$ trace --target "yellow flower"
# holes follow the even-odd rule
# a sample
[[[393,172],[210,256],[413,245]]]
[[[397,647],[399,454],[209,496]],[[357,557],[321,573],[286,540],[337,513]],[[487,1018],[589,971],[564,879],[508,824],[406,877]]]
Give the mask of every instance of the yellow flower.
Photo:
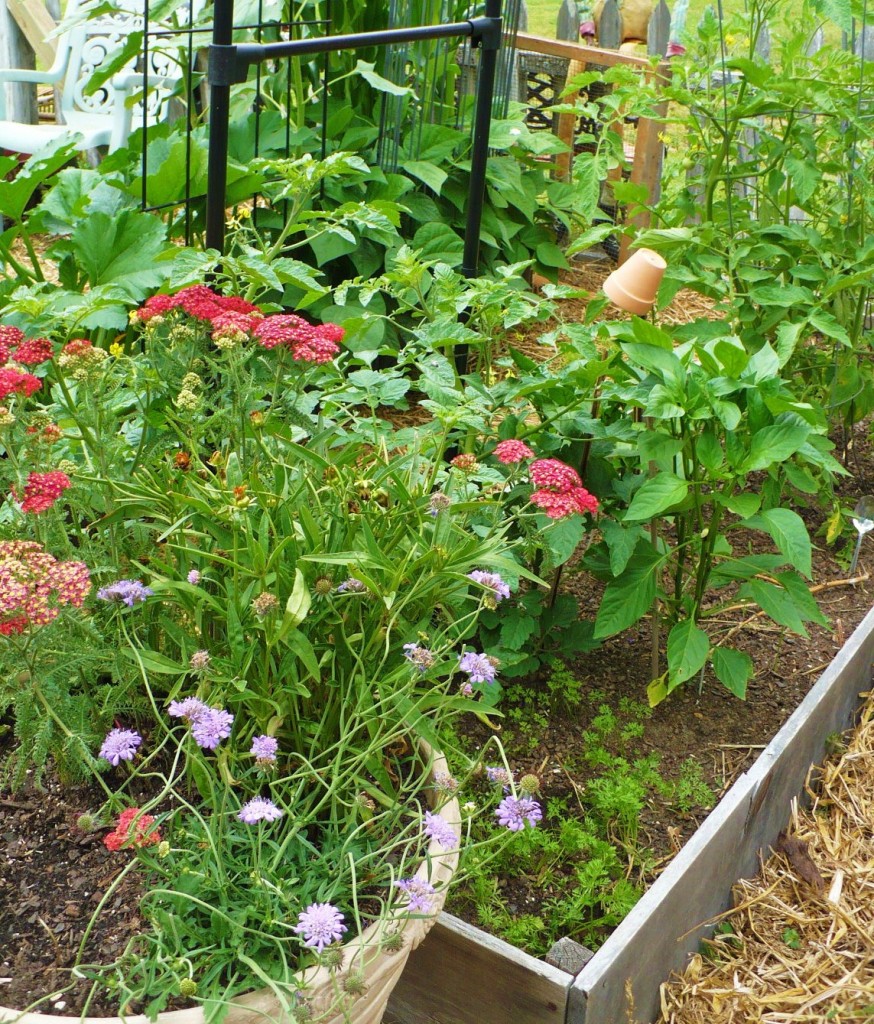
[[[118,342],[113,342],[109,347],[109,351],[112,356],[116,358],[121,357],[124,353],[124,349],[123,345]]]

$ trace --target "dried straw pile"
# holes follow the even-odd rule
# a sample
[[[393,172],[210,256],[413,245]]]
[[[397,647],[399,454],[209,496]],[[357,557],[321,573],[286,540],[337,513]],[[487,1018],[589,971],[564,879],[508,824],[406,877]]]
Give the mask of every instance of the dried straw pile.
[[[870,697],[863,719],[845,753],[822,768],[811,811],[793,814],[790,839],[779,844],[789,852],[771,855],[758,878],[735,886],[735,908],[727,917],[733,933],[717,937],[704,957],[696,956],[683,976],[662,987],[662,1020],[674,1024],[793,1024],[874,1022],[874,701]]]

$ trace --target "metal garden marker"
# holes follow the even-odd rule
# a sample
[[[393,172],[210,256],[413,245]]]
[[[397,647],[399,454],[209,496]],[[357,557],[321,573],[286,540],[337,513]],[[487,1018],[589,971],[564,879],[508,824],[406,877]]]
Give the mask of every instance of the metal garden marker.
[[[854,510],[852,522],[859,534],[856,544],[849,572],[852,577],[856,569],[863,537],[874,529],[874,496],[866,495],[860,498]]]

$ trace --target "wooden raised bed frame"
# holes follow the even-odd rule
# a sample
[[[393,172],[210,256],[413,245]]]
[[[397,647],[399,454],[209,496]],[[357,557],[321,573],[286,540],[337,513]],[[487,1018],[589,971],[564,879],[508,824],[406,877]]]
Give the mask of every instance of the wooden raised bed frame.
[[[802,795],[809,767],[822,759],[828,737],[850,727],[858,710],[862,694],[870,690],[874,649],[874,609],[864,619],[800,705],[748,771],[739,778],[678,855],[576,979],[444,913],[423,945],[414,953],[389,1005],[386,1024],[621,1024],[650,1024],[659,1014],[659,986],[675,970],[681,969],[712,929],[703,923],[729,908],[731,887],[738,878],[755,875],[760,851],[766,851],[790,817],[791,800]]]

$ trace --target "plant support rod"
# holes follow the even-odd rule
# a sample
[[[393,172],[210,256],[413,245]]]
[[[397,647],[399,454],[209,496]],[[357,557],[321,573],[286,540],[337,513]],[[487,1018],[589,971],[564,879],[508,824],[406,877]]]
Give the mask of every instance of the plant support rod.
[[[455,37],[470,38],[473,44],[481,48],[480,70],[471,158],[470,187],[462,271],[468,277],[476,277],[479,248],[479,238],[485,189],[485,175],[497,52],[501,44],[501,0],[486,0],[485,15],[460,22],[339,35],[263,44],[234,44],[233,39],[233,0],[216,0],[213,42],[209,48],[208,76],[211,117],[209,146],[206,224],[206,246],[223,253],[224,243],[230,87],[245,82],[250,66],[278,58],[335,52],[362,47],[381,46],[424,40]]]

